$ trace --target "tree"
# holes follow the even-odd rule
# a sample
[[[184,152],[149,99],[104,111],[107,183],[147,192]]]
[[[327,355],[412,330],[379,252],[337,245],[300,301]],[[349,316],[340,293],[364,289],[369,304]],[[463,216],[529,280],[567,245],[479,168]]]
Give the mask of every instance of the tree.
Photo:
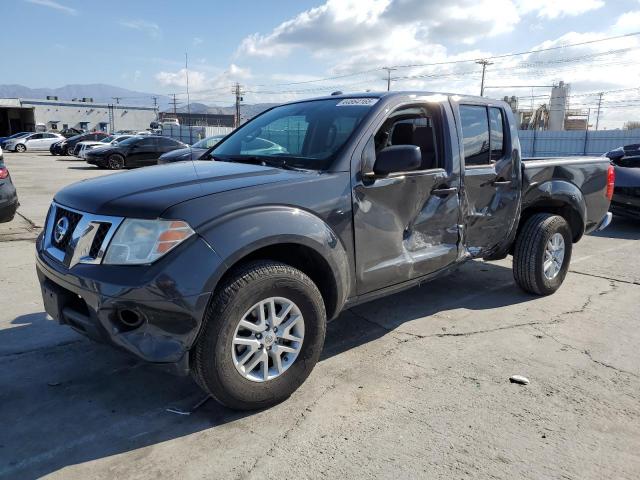
[[[640,129],[640,121],[627,121],[624,125],[624,130],[627,130]]]

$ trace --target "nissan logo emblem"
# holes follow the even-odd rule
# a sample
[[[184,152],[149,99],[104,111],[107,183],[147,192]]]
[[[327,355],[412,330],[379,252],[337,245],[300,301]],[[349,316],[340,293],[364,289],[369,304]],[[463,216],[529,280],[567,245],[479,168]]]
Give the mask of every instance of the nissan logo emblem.
[[[70,223],[67,217],[61,217],[57,222],[54,229],[54,239],[58,244],[64,239],[68,232]]]

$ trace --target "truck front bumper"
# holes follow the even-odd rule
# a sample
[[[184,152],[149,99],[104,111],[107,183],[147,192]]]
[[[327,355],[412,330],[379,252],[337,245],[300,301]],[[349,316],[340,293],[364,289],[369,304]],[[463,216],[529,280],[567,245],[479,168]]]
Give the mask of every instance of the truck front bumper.
[[[85,265],[79,264],[69,269],[51,257],[42,248],[42,235],[37,242],[36,267],[46,312],[61,324],[67,325],[85,336],[123,349],[148,362],[173,364],[180,373],[188,373],[188,352],[197,337],[216,280],[215,273],[223,265],[216,253],[199,237],[193,238],[154,264],[145,266]]]

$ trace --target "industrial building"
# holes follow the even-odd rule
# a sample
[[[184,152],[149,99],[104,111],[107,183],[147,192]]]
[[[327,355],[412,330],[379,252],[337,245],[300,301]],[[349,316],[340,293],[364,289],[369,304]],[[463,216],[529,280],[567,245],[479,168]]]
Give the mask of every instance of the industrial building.
[[[51,131],[60,131],[67,128],[75,128],[85,130],[98,130],[110,132],[118,130],[143,130],[149,128],[151,122],[155,121],[157,117],[157,111],[152,107],[131,106],[122,104],[94,103],[92,98],[85,98],[77,100],[59,100],[56,96],[44,99],[0,98],[0,136],[10,135],[17,132],[42,130]]]
[[[179,112],[160,112],[160,122],[177,119],[180,125],[185,125],[211,127],[234,127],[235,116],[228,114],[193,113]]]
[[[586,130],[590,117],[590,111],[582,109],[569,109],[570,85],[560,81],[558,84],[551,87],[551,92],[548,103],[541,104],[534,108],[525,109],[520,107],[518,103],[518,98],[514,96],[508,97],[504,97],[504,101],[510,105],[521,130],[536,130],[559,131]]]

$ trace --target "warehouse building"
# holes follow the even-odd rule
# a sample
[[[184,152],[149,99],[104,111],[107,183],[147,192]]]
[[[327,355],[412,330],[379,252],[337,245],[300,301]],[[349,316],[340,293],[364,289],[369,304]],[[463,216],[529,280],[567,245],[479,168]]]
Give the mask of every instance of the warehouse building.
[[[131,106],[120,104],[94,103],[92,98],[85,98],[77,100],[59,100],[56,96],[44,99],[0,98],[0,136],[5,136],[22,131],[34,131],[38,130],[59,131],[68,128],[75,128],[85,130],[99,130],[109,132],[119,130],[143,130],[149,128],[151,122],[156,121],[157,113],[153,107]]]
[[[219,127],[234,127],[235,116],[228,114],[195,113],[178,112],[174,113],[170,112],[160,112],[160,121],[177,120],[180,125]]]

